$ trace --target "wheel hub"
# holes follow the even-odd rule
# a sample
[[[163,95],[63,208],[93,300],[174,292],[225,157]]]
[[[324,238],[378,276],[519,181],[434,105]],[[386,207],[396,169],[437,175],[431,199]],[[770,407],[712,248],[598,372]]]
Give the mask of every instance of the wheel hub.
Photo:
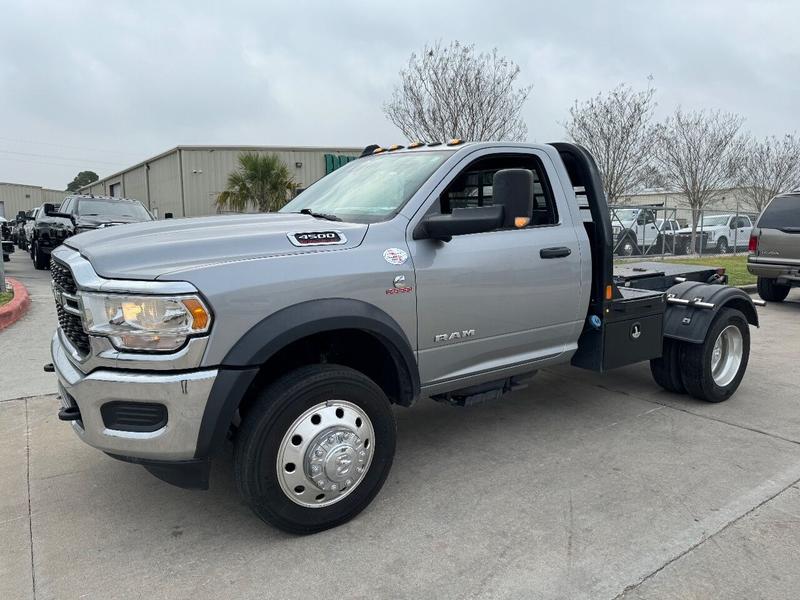
[[[298,417],[285,433],[279,447],[276,468],[281,489],[288,498],[295,503],[308,508],[319,508],[336,503],[353,491],[364,478],[369,469],[375,446],[375,433],[368,415],[358,406],[345,400],[330,400],[311,407]]]
[[[322,491],[339,491],[351,486],[360,480],[364,473],[368,457],[367,452],[360,437],[346,427],[333,427],[318,434],[310,444],[305,457],[306,476]]]
[[[729,325],[718,335],[713,347],[711,357],[711,374],[716,384],[721,387],[728,385],[735,379],[743,359],[743,339],[740,331],[735,325]]]

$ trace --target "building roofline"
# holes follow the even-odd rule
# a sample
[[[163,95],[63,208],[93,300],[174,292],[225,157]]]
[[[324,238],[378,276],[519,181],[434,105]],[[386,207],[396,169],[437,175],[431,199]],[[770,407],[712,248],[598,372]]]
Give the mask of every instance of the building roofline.
[[[126,173],[167,156],[180,150],[207,150],[211,151],[218,150],[261,151],[352,151],[360,154],[364,147],[340,146],[272,146],[250,145],[178,145],[151,157],[138,162],[126,168],[99,179],[96,181],[81,187],[79,191],[85,190],[95,185],[117,178]]]
[[[5,182],[0,181],[0,185],[7,186],[25,187],[28,188],[40,189],[44,191],[49,191],[63,193],[67,194],[68,192],[65,190],[58,190],[51,188],[46,188],[42,186],[21,183]]]

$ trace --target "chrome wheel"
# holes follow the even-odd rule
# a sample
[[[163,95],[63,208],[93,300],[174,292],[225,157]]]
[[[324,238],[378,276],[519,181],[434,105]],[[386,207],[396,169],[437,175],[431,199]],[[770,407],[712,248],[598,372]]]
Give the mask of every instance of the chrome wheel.
[[[332,400],[313,406],[297,418],[284,435],[279,448],[276,467],[279,483],[284,494],[296,504],[310,508],[329,506],[341,500],[353,491],[363,479],[368,470],[374,453],[375,443],[373,426],[367,414],[355,404],[342,400]]]
[[[724,387],[730,384],[735,378],[742,362],[744,344],[741,331],[737,326],[729,325],[720,332],[713,346],[711,360],[711,371],[715,384],[720,387]]]

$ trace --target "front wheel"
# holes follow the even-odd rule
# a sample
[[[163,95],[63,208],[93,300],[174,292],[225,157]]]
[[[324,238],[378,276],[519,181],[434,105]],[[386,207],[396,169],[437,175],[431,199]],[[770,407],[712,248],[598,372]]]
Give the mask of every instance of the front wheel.
[[[716,250],[717,254],[727,254],[729,250],[728,242],[726,238],[722,237],[717,242],[716,246]]]
[[[750,335],[748,322],[741,311],[730,308],[724,308],[715,316],[702,344],[682,343],[680,359],[682,381],[689,394],[698,399],[713,402],[721,402],[728,399],[738,388],[746,370],[749,359],[750,343]]]
[[[261,519],[287,532],[301,534],[313,533],[343,524],[361,512],[379,492],[390,470],[395,450],[396,430],[394,417],[387,397],[371,379],[351,368],[335,365],[312,365],[290,372],[265,388],[245,414],[236,441],[234,463],[237,487],[245,500]]]
[[[47,269],[48,263],[47,259],[47,255],[41,250],[38,243],[35,243],[32,250],[33,256],[34,265],[35,269],[39,270],[43,270]]]

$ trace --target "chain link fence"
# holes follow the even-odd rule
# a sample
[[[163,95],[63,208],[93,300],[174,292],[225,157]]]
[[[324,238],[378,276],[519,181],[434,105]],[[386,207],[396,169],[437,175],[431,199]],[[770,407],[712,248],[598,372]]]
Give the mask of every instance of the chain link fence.
[[[613,232],[615,257],[656,256],[672,256],[735,255],[747,253],[751,230],[758,216],[756,212],[740,210],[708,209],[693,211],[689,208],[638,205],[634,206],[609,206]],[[696,223],[695,233],[692,237],[692,223]]]

